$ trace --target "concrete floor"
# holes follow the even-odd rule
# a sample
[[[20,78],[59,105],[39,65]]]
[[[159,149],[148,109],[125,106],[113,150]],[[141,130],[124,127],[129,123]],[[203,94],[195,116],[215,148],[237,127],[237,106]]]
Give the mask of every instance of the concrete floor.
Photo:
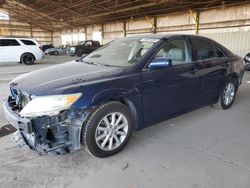
[[[250,136],[250,72],[246,72],[242,85],[239,90],[234,104],[231,109],[224,111],[212,108],[208,106],[170,120],[158,124],[135,133],[127,146],[123,151],[116,155],[108,158],[102,159],[92,157],[83,150],[78,151],[72,154],[61,156],[48,155],[44,156],[39,156],[36,152],[30,151],[24,151],[17,149],[10,139],[10,135],[0,138],[0,187],[76,187],[101,188],[99,187],[118,188],[208,188],[250,188]],[[28,66],[13,64],[0,65],[0,98],[1,100],[8,95],[8,82],[14,77],[22,73],[48,66],[72,59],[69,57],[45,57],[47,58],[35,66]],[[3,117],[2,111],[0,111],[0,126],[7,124]]]

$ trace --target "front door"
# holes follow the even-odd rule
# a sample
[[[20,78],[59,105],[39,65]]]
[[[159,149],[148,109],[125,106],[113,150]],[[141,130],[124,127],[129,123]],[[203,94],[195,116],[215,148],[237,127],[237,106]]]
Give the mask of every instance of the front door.
[[[197,95],[200,95],[197,91],[199,87],[199,73],[197,70],[196,64],[191,63],[190,50],[187,40],[184,38],[177,38],[169,41],[157,52],[154,58],[167,57],[172,59],[172,66],[166,68],[153,70],[147,67],[143,70],[142,75],[142,88],[144,119],[145,125],[150,124],[166,119],[170,115],[176,114],[186,110],[197,103]]]

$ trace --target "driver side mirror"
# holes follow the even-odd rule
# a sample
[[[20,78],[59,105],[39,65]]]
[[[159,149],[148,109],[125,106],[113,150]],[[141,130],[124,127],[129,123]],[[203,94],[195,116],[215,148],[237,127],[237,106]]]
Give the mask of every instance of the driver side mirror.
[[[157,57],[153,59],[149,65],[149,68],[152,69],[161,69],[169,67],[173,66],[172,65],[172,59],[168,57]]]

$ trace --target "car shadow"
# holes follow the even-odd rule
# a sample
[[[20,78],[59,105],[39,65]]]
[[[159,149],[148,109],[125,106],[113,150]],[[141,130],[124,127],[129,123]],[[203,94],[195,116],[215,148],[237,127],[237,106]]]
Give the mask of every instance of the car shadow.
[[[8,124],[7,125],[1,126],[0,129],[0,138],[1,138],[10,134],[14,133],[16,130],[12,125]]]

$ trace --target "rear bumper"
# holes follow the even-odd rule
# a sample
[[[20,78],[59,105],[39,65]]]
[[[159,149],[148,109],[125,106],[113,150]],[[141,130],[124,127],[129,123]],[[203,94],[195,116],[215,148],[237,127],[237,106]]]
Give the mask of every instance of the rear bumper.
[[[42,60],[43,59],[45,54],[43,53],[45,52],[40,52],[42,53],[37,53],[35,56],[36,60]]]

